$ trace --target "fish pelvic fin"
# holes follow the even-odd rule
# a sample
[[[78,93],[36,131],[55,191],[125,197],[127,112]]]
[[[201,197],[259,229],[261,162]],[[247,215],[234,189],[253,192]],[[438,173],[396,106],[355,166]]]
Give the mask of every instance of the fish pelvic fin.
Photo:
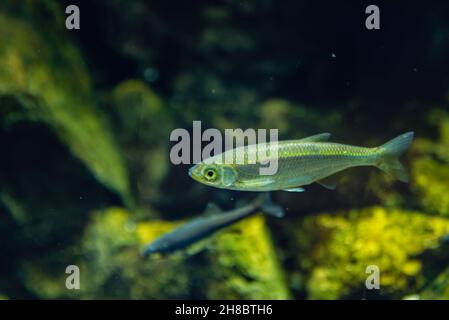
[[[215,214],[222,213],[222,211],[220,207],[216,204],[212,202],[209,202],[206,207],[206,208],[203,213],[206,216],[210,216]]]
[[[268,215],[273,216],[277,218],[281,218],[283,217],[285,213],[282,207],[275,204],[271,201],[271,198],[270,193],[263,193],[258,199],[259,202],[260,200],[260,207],[263,212]]]
[[[305,190],[305,189],[300,187],[296,187],[296,188],[283,189],[283,191],[292,192],[304,192]]]
[[[414,136],[414,132],[407,132],[397,137],[378,147],[381,153],[378,161],[376,164],[377,167],[401,181],[404,182],[408,182],[408,175],[405,169],[399,160],[400,155],[408,149],[412,142]]]

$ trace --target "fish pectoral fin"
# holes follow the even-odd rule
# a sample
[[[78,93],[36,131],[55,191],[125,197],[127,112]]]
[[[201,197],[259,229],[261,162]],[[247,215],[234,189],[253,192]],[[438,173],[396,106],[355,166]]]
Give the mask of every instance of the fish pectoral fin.
[[[271,178],[263,178],[259,179],[252,179],[254,180],[245,181],[245,187],[249,187],[253,188],[264,187],[269,186],[275,183],[275,180]]]
[[[298,140],[301,142],[318,142],[327,141],[330,139],[331,135],[330,133],[321,133],[319,134],[314,135]]]
[[[201,240],[196,243],[192,244],[186,248],[184,249],[183,254],[184,256],[189,257],[196,255],[209,249],[210,245],[210,239],[204,239],[202,240]]]
[[[304,189],[299,187],[297,188],[283,189],[283,191],[292,192],[303,192],[306,190]]]
[[[222,211],[221,209],[217,204],[210,202],[209,202],[206,207],[205,212],[204,210],[204,215],[208,216],[211,215],[212,215],[223,212]]]

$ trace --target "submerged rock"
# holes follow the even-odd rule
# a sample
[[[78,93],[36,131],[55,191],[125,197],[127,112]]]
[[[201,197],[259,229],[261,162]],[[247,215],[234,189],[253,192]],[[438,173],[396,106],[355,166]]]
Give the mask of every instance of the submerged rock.
[[[189,276],[189,266],[181,256],[172,256],[162,260],[142,259],[140,255],[140,250],[146,241],[175,226],[169,222],[139,223],[133,222],[132,214],[121,208],[111,208],[95,213],[78,245],[64,251],[57,252],[44,258],[25,262],[22,268],[25,283],[28,289],[40,298],[113,299],[180,299],[189,297],[191,280]],[[67,265],[77,265],[80,269],[80,290],[68,290],[65,286],[65,269]]]
[[[159,220],[143,222],[134,221],[133,214],[121,208],[112,208],[95,212],[84,234],[78,244],[46,256],[24,262],[20,268],[26,288],[38,298],[62,298],[139,299],[185,299],[190,297],[216,299],[288,299],[290,295],[269,234],[263,216],[256,216],[241,222],[198,245],[203,250],[191,255],[186,250],[162,257],[141,258],[140,251],[146,244],[162,234],[171,230],[182,222],[171,222]],[[80,269],[80,290],[68,290],[65,286],[66,277],[65,268],[69,265],[77,265]]]
[[[263,216],[257,215],[242,221],[216,236],[211,244],[209,257],[211,262],[210,268],[210,276],[207,295],[209,299],[289,299],[290,294],[272,242],[271,237]]]
[[[306,276],[304,288],[311,299],[334,299],[348,297],[358,299],[366,296],[399,298],[416,288],[418,284],[425,280],[423,275],[422,262],[417,256],[427,249],[437,247],[439,238],[449,232],[449,220],[438,217],[432,217],[423,213],[397,209],[387,209],[380,207],[373,207],[364,209],[341,212],[337,215],[323,214],[307,217],[295,226],[297,246],[294,250],[298,251],[297,260],[298,265]],[[378,267],[380,271],[380,290],[366,290],[365,282],[369,274],[365,271],[370,264]]]

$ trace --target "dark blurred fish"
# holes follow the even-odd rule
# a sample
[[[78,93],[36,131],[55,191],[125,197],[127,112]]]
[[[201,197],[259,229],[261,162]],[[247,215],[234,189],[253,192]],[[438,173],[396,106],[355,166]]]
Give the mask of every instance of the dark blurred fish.
[[[280,218],[285,214],[282,208],[272,203],[268,193],[256,198],[253,202],[228,212],[223,212],[215,205],[209,205],[205,212],[205,216],[193,220],[185,224],[174,230],[163,235],[147,245],[142,254],[145,257],[155,253],[168,253],[185,248],[194,243],[209,236],[218,231],[254,214],[260,209],[266,214]],[[212,211],[220,212],[212,215]]]

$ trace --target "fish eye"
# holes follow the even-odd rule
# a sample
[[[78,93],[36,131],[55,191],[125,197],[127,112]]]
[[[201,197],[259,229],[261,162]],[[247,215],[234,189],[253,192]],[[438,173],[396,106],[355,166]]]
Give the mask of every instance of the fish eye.
[[[204,171],[204,175],[207,181],[212,181],[216,180],[217,176],[217,172],[216,169],[212,168],[206,168]]]

